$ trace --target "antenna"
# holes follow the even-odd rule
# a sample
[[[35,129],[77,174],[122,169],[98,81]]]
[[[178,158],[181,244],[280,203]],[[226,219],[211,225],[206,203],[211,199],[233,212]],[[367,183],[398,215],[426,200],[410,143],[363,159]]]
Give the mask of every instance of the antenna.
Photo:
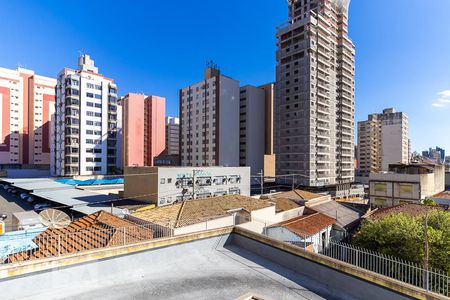
[[[65,213],[59,210],[55,209],[46,209],[39,214],[40,221],[46,226],[50,228],[57,228],[55,229],[63,228],[67,226],[71,223],[71,220],[69,216]]]
[[[206,61],[206,68],[211,68],[219,70],[218,69],[218,65],[211,59],[210,59]]]

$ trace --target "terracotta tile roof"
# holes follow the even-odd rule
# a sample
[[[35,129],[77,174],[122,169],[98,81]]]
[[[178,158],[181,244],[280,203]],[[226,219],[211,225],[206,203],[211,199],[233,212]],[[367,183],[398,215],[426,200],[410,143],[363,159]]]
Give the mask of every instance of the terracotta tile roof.
[[[271,226],[269,227],[282,227],[286,228],[297,235],[301,237],[307,237],[311,236],[332,225],[336,223],[336,220],[321,213],[316,212],[312,214],[300,216]]]
[[[229,210],[238,209],[242,209],[247,212],[273,206],[269,200],[264,200],[238,195],[225,195],[227,196],[214,197],[196,200],[190,200],[179,203],[139,212],[131,214],[135,217],[157,224],[165,226],[171,225],[175,227],[182,227],[188,225],[199,223],[209,220],[225,216],[230,215]]]
[[[427,211],[436,209],[443,210],[444,208],[440,206],[429,206],[418,204],[414,204],[410,203],[408,204],[402,204],[390,207],[377,209],[371,213],[367,214],[365,217],[372,220],[378,220],[386,217],[390,215],[395,214],[403,213],[414,217],[422,215]]]
[[[323,195],[317,194],[310,192],[302,190],[297,189],[295,190],[294,190],[273,195],[272,198],[284,198],[296,200],[305,200],[307,201],[323,197]]]
[[[154,233],[151,229],[140,226],[130,221],[118,217],[104,211],[99,212],[86,216],[72,222],[66,227],[59,229],[49,228],[34,238],[33,241],[37,246],[36,250],[9,255],[8,260],[14,262],[38,258],[52,257],[61,254],[67,254],[104,247],[123,245],[124,241],[128,244],[144,240],[152,239]]]
[[[275,202],[276,206],[276,211],[279,212],[286,211],[297,208],[303,206],[297,203],[293,200],[286,198],[273,198],[272,201]]]
[[[450,191],[444,191],[442,192],[437,194],[432,197],[433,198],[448,199],[450,199]]]

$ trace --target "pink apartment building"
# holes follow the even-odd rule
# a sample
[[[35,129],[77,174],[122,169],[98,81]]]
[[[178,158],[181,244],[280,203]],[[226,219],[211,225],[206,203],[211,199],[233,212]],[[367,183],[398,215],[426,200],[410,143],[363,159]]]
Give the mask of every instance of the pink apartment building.
[[[0,125],[0,165],[4,166],[19,165],[27,166],[38,165],[50,165],[51,120],[55,110],[55,93],[56,79],[42,76],[36,75],[34,71],[21,68],[14,70],[0,68],[0,114],[1,118]]]
[[[123,108],[123,162],[124,166],[153,166],[153,159],[165,151],[165,98],[154,96],[147,96],[140,94],[129,93],[120,100]]]

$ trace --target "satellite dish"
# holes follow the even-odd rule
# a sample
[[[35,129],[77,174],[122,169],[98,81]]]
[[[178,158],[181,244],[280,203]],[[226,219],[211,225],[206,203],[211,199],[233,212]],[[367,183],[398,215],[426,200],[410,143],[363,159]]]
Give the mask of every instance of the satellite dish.
[[[71,223],[71,220],[69,216],[65,213],[59,210],[55,209],[47,209],[40,212],[39,216],[41,223],[50,228],[57,228],[55,229],[63,228],[67,226]]]

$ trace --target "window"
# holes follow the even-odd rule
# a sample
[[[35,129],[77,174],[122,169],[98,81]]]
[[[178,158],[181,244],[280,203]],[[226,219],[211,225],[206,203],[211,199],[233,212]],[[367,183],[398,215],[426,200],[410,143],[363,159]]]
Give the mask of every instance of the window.
[[[100,171],[103,169],[99,166],[95,166],[97,167],[94,167],[94,171]]]
[[[92,121],[86,121],[86,125],[94,125],[94,122]]]
[[[375,183],[375,191],[380,192],[387,192],[387,184],[385,183]]]
[[[87,92],[86,95],[88,98],[93,98],[94,96],[94,94],[92,93]]]
[[[89,107],[93,107],[94,105],[95,104],[91,102],[87,102],[86,105]]]
[[[165,184],[165,178],[161,178],[160,180],[160,184]]]
[[[90,83],[87,83],[86,87],[87,85],[87,88],[91,88],[94,89],[94,84]]]
[[[412,192],[412,185],[410,184],[400,184],[400,192],[402,193],[406,193],[411,194]]]
[[[95,107],[97,108],[101,108],[103,106],[99,103],[95,103]]]
[[[87,111],[86,115],[87,113],[87,116],[94,116],[94,112],[91,111]]]
[[[96,99],[102,99],[102,95],[96,94],[94,95]]]

